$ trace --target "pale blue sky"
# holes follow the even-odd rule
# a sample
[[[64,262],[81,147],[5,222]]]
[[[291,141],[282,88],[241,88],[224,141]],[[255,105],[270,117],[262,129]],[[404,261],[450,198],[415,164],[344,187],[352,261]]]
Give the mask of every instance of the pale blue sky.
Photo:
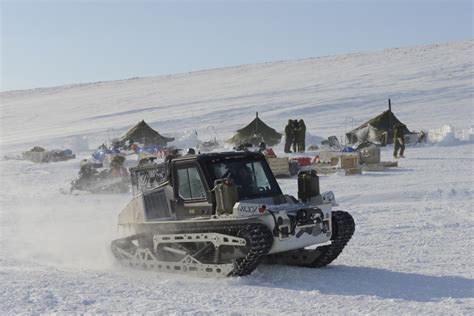
[[[409,0],[399,1],[225,1],[63,1],[1,1],[1,91],[76,83],[123,79],[133,77],[150,76],[253,63],[377,50],[394,47],[402,47],[465,40],[473,37],[473,1],[444,1]]]

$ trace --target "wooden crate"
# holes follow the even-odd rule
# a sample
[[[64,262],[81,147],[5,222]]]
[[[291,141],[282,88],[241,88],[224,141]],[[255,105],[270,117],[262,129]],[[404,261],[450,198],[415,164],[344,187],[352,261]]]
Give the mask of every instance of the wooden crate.
[[[272,171],[275,176],[290,176],[289,163],[289,158],[287,157],[283,157],[281,158],[266,158],[269,165]]]
[[[340,165],[342,169],[350,169],[357,168],[358,166],[358,157],[355,155],[352,155],[348,156],[341,156],[340,160]]]
[[[332,165],[328,164],[318,163],[320,164],[315,164],[313,165],[313,169],[315,169],[318,175],[328,175],[333,174],[337,172],[337,168],[334,166],[330,166]]]

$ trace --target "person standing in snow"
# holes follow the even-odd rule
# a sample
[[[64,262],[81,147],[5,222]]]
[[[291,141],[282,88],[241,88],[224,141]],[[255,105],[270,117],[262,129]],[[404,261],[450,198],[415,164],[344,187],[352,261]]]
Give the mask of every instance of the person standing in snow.
[[[293,122],[292,120],[288,120],[288,124],[285,127],[285,142],[284,151],[285,153],[289,153],[292,151],[290,150],[294,135]]]
[[[394,151],[393,154],[394,158],[404,158],[405,143],[404,142],[404,131],[405,125],[401,124],[395,124],[393,128],[394,131],[393,136]]]
[[[298,124],[299,130],[297,142],[298,142],[298,152],[303,153],[305,152],[305,143],[306,127],[303,119],[300,119]]]
[[[297,119],[293,120],[293,135],[292,144],[293,152],[296,153],[298,149],[297,147],[298,141],[300,137],[300,129],[299,124]]]

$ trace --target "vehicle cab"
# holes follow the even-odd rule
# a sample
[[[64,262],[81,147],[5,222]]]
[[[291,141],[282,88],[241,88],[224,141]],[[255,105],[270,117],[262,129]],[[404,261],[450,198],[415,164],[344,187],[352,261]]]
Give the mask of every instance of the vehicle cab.
[[[213,191],[217,182],[224,180],[236,188],[237,194],[236,201],[249,201],[260,199],[285,200],[284,196],[263,155],[257,152],[226,152],[222,153],[211,153],[195,155],[190,155],[174,158],[165,163],[136,167],[130,169],[134,197],[119,217],[119,222],[123,224],[161,220],[176,220],[196,218],[209,218],[216,214],[216,197]]]
[[[271,197],[281,196],[282,192],[265,159],[261,153],[249,152],[228,152],[224,153],[215,153],[187,156],[174,159],[170,163],[170,184],[173,188],[173,196],[171,207],[174,211],[177,218],[182,218],[200,216],[210,216],[215,214],[215,196],[212,192],[218,180],[224,179],[228,183],[236,187],[239,201]]]

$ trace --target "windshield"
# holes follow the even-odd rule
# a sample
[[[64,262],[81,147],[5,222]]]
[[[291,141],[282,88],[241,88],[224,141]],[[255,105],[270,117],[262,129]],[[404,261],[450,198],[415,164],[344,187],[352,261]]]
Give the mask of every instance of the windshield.
[[[240,201],[241,199],[252,198],[264,196],[271,196],[281,194],[281,191],[272,174],[268,167],[264,166],[261,161],[249,161],[238,159],[219,162],[215,162],[210,166],[215,180],[224,178],[229,179],[237,188]]]

